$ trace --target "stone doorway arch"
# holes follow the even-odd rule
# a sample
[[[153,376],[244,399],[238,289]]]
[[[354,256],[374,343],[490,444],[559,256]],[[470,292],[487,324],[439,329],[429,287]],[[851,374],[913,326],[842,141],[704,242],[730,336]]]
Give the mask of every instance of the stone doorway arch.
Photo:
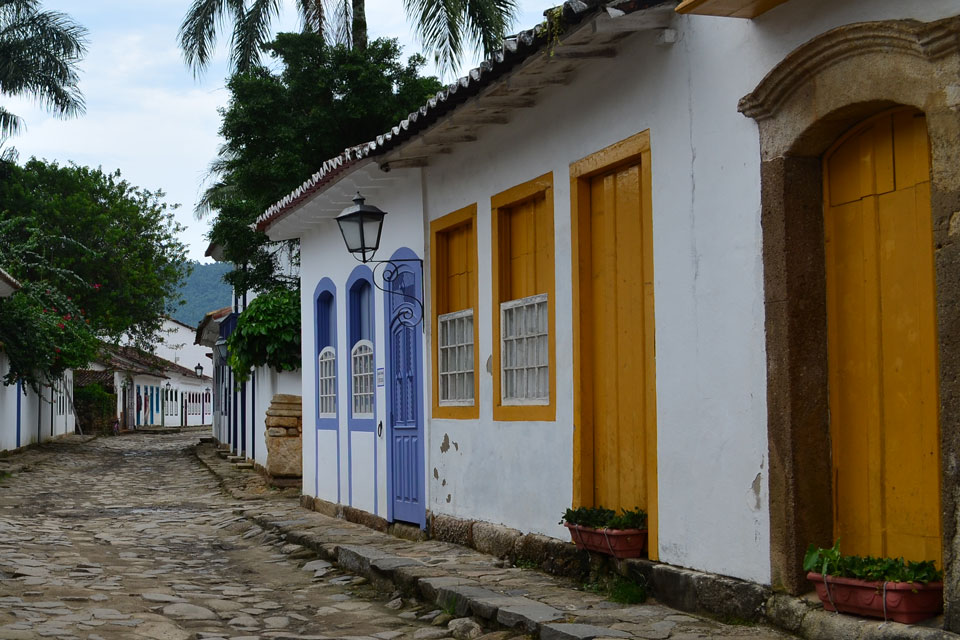
[[[767,368],[768,434],[770,465],[771,577],[774,586],[796,594],[809,589],[801,569],[803,551],[810,542],[826,545],[832,542],[832,493],[827,384],[827,363],[821,155],[841,134],[868,117],[895,106],[910,106],[925,112],[931,148],[931,209],[936,273],[941,431],[943,556],[945,573],[946,628],[960,631],[960,466],[956,462],[960,453],[960,16],[930,23],[909,20],[862,23],[835,28],[799,47],[781,61],[739,105],[739,110],[758,123],[761,148],[761,220],[763,243]]]

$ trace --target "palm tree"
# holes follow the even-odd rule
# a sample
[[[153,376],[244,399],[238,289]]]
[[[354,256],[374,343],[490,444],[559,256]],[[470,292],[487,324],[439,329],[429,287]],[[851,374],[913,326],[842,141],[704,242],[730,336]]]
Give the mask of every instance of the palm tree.
[[[424,46],[431,53],[442,71],[452,71],[463,56],[465,46],[474,46],[488,55],[496,51],[517,11],[517,0],[403,0],[407,14]],[[214,49],[219,24],[226,19],[234,25],[231,43],[231,67],[237,71],[245,71],[258,62],[261,48],[269,39],[271,22],[279,13],[283,0],[194,0],[181,26],[178,38],[186,63],[198,75],[208,66]],[[296,0],[303,28],[324,33],[331,42],[342,43],[361,50],[367,46],[367,31],[364,0]],[[328,12],[327,2],[332,3],[332,12]],[[334,20],[329,19],[328,13],[332,13]]]
[[[0,0],[0,95],[15,96],[32,96],[57,116],[69,117],[81,114],[85,108],[78,86],[79,79],[76,67],[86,51],[85,40],[86,30],[72,21],[67,15],[54,11],[41,11],[39,0]],[[16,134],[23,126],[23,120],[0,105],[0,139]]]

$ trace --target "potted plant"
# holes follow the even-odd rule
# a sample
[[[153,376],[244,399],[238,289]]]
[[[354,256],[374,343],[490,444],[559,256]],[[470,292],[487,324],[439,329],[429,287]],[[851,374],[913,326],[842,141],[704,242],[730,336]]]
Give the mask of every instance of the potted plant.
[[[905,623],[915,623],[937,615],[943,608],[943,592],[942,573],[938,571],[932,561],[906,562],[901,558],[876,558],[868,556],[841,555],[838,540],[831,549],[817,548],[812,543],[806,551],[803,568],[808,571],[808,579],[813,582],[825,610],[849,613]]]
[[[581,549],[609,554],[617,558],[627,558],[640,557],[645,553],[647,542],[647,515],[642,509],[622,510],[619,515],[613,510],[600,506],[596,507],[582,507],[566,510],[560,523],[567,527],[576,546]]]

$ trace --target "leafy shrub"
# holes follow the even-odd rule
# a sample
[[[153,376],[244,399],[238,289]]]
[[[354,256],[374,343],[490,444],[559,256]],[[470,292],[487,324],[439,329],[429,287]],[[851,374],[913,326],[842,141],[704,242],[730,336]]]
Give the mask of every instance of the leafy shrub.
[[[97,382],[92,384],[74,389],[74,403],[79,420],[85,429],[106,432],[110,430],[112,423],[115,418],[117,395],[110,393]]]
[[[227,340],[229,353],[228,363],[238,384],[248,380],[253,367],[266,365],[279,371],[291,371],[301,368],[300,290],[280,288],[263,293],[253,300],[238,318],[236,328]]]
[[[623,509],[619,515],[613,510],[599,506],[597,507],[581,507],[574,509],[567,509],[562,517],[560,524],[565,523],[600,529],[606,528],[611,529],[641,529],[646,528],[647,520],[647,513],[638,507],[632,510]]]
[[[880,582],[916,582],[925,584],[932,581],[942,580],[942,572],[937,570],[933,561],[905,562],[903,558],[877,558],[869,556],[844,555],[840,553],[838,540],[833,547],[826,549],[810,544],[805,555],[803,566],[804,570],[832,576]]]

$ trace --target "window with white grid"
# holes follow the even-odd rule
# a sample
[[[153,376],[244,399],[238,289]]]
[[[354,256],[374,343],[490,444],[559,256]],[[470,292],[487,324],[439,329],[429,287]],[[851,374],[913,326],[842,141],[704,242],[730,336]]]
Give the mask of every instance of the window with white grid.
[[[318,404],[319,416],[328,418],[336,416],[336,371],[335,352],[333,348],[328,346],[321,351],[318,357]]]
[[[439,402],[440,406],[469,406],[474,404],[474,327],[473,309],[438,315],[438,354]]]
[[[373,418],[375,380],[373,346],[369,340],[361,340],[356,343],[351,352],[352,411],[354,417],[367,418]]]
[[[501,303],[500,307],[501,313],[501,391],[503,404],[521,405],[528,404],[549,404],[548,298],[546,293]]]

